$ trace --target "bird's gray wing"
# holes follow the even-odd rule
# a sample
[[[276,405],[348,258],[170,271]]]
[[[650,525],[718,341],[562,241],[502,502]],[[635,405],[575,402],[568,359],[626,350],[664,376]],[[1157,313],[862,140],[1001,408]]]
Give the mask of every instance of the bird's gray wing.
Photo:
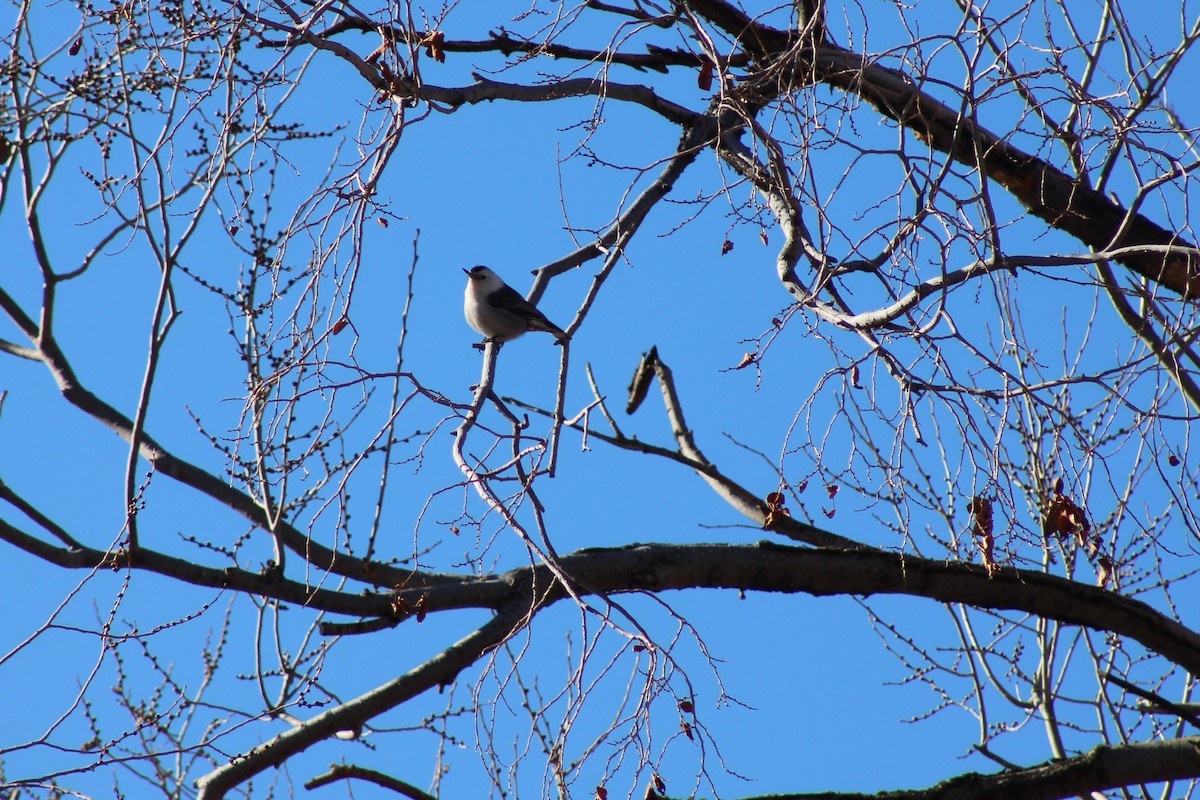
[[[488,301],[494,308],[502,310],[525,320],[531,330],[540,330],[552,332],[560,341],[566,338],[565,332],[550,320],[539,310],[520,295],[507,284],[500,289],[494,292],[489,296]]]
[[[542,321],[546,319],[542,313],[508,285],[504,285],[489,296],[488,301],[492,306],[526,318]]]

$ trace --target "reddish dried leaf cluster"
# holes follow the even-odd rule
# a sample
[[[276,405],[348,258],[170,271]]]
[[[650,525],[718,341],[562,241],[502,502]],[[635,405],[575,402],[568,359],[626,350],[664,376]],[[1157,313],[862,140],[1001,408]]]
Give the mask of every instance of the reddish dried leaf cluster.
[[[786,499],[782,492],[773,492],[766,496],[766,502],[768,510],[763,526],[764,530],[768,530],[773,529],[775,525],[785,517],[790,517],[790,513],[784,504]]]
[[[666,787],[665,782],[660,775],[654,773],[651,780],[647,785],[645,793],[645,800],[660,800],[665,797]]]
[[[414,604],[409,604],[401,595],[395,595],[392,600],[392,610],[395,615],[406,617],[415,614],[418,623],[423,622],[427,611],[428,593],[424,593],[417,598]],[[401,588],[397,586],[397,591]]]
[[[994,533],[992,504],[990,500],[981,496],[975,496],[967,506],[972,515],[974,535],[980,552],[981,558],[989,577],[993,577],[1000,569],[994,558]]]
[[[1098,585],[1104,587],[1114,580],[1114,563],[1110,557],[1102,552],[1100,536],[1093,532],[1084,509],[1063,493],[1063,482],[1061,478],[1056,482],[1053,494],[1046,505],[1043,518],[1043,534],[1047,542],[1052,535],[1060,539],[1073,538],[1076,544],[1085,551],[1090,561],[1096,566]],[[995,560],[994,518],[992,500],[977,495],[968,502],[968,510],[972,517],[972,529],[982,562],[990,578],[1001,569]]]
[[[694,703],[690,700],[685,699],[678,702],[678,709],[685,714],[690,714],[694,715]],[[690,741],[695,741],[692,723],[685,719],[681,721],[681,729]]]
[[[1085,551],[1089,559],[1096,565],[1098,586],[1107,586],[1114,576],[1114,564],[1110,557],[1102,552],[1100,537],[1092,531],[1085,510],[1063,493],[1063,481],[1061,476],[1056,482],[1053,494],[1047,504],[1043,519],[1043,536],[1048,540],[1052,535],[1061,540],[1073,536],[1077,545]]]
[[[445,57],[444,46],[445,40],[444,33],[440,31],[432,31],[419,43],[426,48],[426,55],[439,62],[445,62]]]

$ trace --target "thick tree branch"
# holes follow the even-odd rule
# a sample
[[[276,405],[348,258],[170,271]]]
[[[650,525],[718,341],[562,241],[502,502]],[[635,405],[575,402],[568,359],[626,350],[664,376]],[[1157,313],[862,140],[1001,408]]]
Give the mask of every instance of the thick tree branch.
[[[500,612],[478,629],[426,662],[392,681],[325,712],[298,726],[292,728],[226,765],[218,768],[199,779],[197,800],[217,800],[224,797],[229,790],[270,768],[281,766],[297,754],[341,731],[359,728],[367,721],[433,688],[450,684],[464,670],[509,637],[527,617],[529,609],[520,607]]]
[[[1137,601],[1098,588],[1037,572],[1007,569],[991,578],[982,566],[886,553],[867,549],[849,551],[815,550],[762,543],[755,545],[648,545],[584,550],[557,559],[553,575],[545,565],[525,567],[483,579],[412,573],[407,586],[396,593],[401,606],[420,607],[425,614],[458,609],[528,606],[537,598],[547,604],[569,596],[560,578],[566,576],[578,594],[715,588],[822,595],[904,594],[983,608],[1017,610],[1130,637],[1196,674],[1200,674],[1200,635]],[[329,591],[242,570],[209,568],[149,550],[112,553],[86,548],[70,549],[51,546],[0,520],[0,537],[31,554],[66,568],[93,569],[98,566],[142,569],[203,586],[235,589],[337,613],[388,618],[396,607],[390,598]],[[824,536],[840,540],[838,535],[824,531]]]
[[[535,56],[546,56],[555,59],[624,66],[640,71],[651,70],[665,74],[671,66],[698,68],[703,64],[701,57],[692,52],[678,48],[666,48],[648,44],[645,53],[629,53],[616,50],[598,50],[573,47],[550,41],[538,42],[514,36],[507,31],[491,31],[488,39],[480,40],[442,39],[437,48],[444,53],[476,53],[497,52],[506,57],[516,53]],[[346,32],[358,32],[382,36],[387,42],[421,46],[429,41],[435,32],[426,30],[410,30],[394,25],[381,26],[365,19],[346,17],[329,26],[319,34],[323,37],[331,37]],[[285,47],[289,42],[278,40],[263,40],[261,45],[267,47]],[[737,66],[745,62],[743,58],[731,62],[730,66]]]
[[[1111,683],[1120,688],[1143,699],[1145,703],[1141,708],[1158,713],[1165,713],[1174,715],[1200,729],[1200,716],[1197,712],[1197,704],[1193,703],[1178,704],[1128,681],[1110,671],[1104,677],[1105,682]]]
[[[1040,573],[1005,568],[990,577],[983,566],[947,562],[873,551],[826,551],[761,543],[754,545],[637,545],[624,548],[585,550],[559,559],[553,572],[545,565],[526,567],[481,582],[471,590],[474,606],[490,593],[501,612],[482,628],[406,675],[276,737],[241,760],[217,770],[200,781],[202,798],[221,798],[228,789],[343,729],[354,728],[435,685],[447,683],[484,653],[509,636],[533,608],[543,608],[570,595],[559,574],[568,574],[579,587],[608,592],[706,588],[810,594],[814,596],[900,594],[994,609],[1018,611],[1129,637],[1195,674],[1200,674],[1200,636],[1142,603],[1095,587]],[[1160,769],[1152,773],[1162,779],[1200,775],[1200,760],[1179,759],[1175,751],[1155,750],[1149,745],[1130,756],[1104,748],[1096,751],[1096,764],[1105,769],[1144,769],[1157,758],[1165,759],[1176,772]],[[463,598],[466,587],[433,588],[425,593],[429,612],[447,608],[446,597]],[[1057,786],[1056,781],[1081,780],[1075,771],[1060,777],[1051,767],[1037,781]],[[1056,798],[1061,794],[1021,795]],[[1109,786],[1127,783],[1124,777]]]
[[[169,452],[148,433],[138,436],[138,452],[158,472],[196,490],[236,512],[265,530],[273,529],[267,511],[250,497],[227,484],[224,480]],[[319,569],[379,586],[391,587],[403,583],[409,573],[390,566],[362,560],[320,545],[291,525],[281,520],[275,524],[274,531],[291,550]],[[39,330],[34,336],[41,358],[57,383],[64,398],[78,409],[105,425],[127,442],[132,441],[134,425],[132,420],[83,386],[55,340]],[[7,300],[7,295],[0,291],[0,300]],[[11,308],[5,307],[13,315],[14,303]]]
[[[1091,265],[1101,269],[1106,261],[1144,254],[1170,255],[1171,247],[1147,245],[1108,251],[1099,251],[1090,253],[1052,256],[1018,255],[998,255],[990,259],[977,261],[959,269],[946,271],[919,284],[888,306],[856,314],[840,314],[829,308],[824,316],[831,322],[847,330],[867,330],[887,325],[913,310],[926,298],[944,294],[952,287],[1000,270],[1015,271],[1023,266],[1040,268]],[[1140,336],[1148,324],[1133,313],[1128,303],[1113,285],[1106,284],[1106,289],[1122,316]],[[1147,343],[1164,364],[1170,368],[1174,377],[1190,380],[1186,375],[1179,376],[1178,358],[1171,362],[1160,339],[1147,339]],[[1189,399],[1199,396],[1188,392],[1188,387],[1181,384]],[[850,269],[854,265],[842,264],[839,268]]]
[[[1130,638],[1200,676],[1200,635],[1139,601],[1097,587],[1038,572],[1006,568],[990,578],[982,565],[937,560],[864,549],[848,551],[816,550],[764,542],[751,546],[727,545],[637,545],[617,550],[587,550],[561,558],[562,570],[584,583],[605,590],[632,589],[654,591],[705,587],[774,592],[804,592],[815,596],[897,594],[990,609],[1020,611]],[[504,579],[512,584],[516,575]]]
[[[817,53],[816,66],[820,81],[860,96],[885,115],[912,130],[931,147],[970,167],[976,168],[1003,187],[1036,216],[1098,251],[1124,250],[1116,260],[1139,275],[1191,300],[1200,297],[1200,249],[1175,232],[1166,230],[1143,215],[1125,207],[1038,157],[1025,153],[923,91],[909,75],[874,63],[848,51],[827,45]],[[1142,250],[1148,244],[1156,249]]]
[[[702,453],[686,421],[671,371],[658,355],[656,347],[644,357],[639,370],[649,370],[658,379],[667,417],[677,444],[677,450],[672,450],[621,435],[610,435],[590,430],[584,421],[570,422],[569,427],[622,449],[662,457],[693,469],[718,495],[737,511],[764,529],[768,528],[790,539],[820,547],[851,549],[862,547],[861,543],[784,515],[773,513],[765,500],[766,492],[754,493],[726,475]],[[515,398],[504,399],[543,416],[553,416],[548,411],[525,403]]]
[[[866,57],[827,42],[814,49],[793,46],[799,41],[795,34],[761,24],[722,0],[697,0],[689,7],[736,38],[765,69],[753,75],[744,94],[759,106],[817,80],[862,98],[890,119],[914,131],[923,142],[963,164],[978,169],[1008,191],[1034,215],[1096,250],[1125,250],[1117,261],[1141,276],[1190,299],[1200,297],[1200,252],[1194,243],[1109,198],[1043,160],[1020,150],[925,92],[910,75],[872,62]],[[1145,245],[1165,247],[1167,251],[1139,249]]]
[[[391,601],[387,595],[336,591],[309,586],[269,573],[256,573],[232,567],[222,568],[207,567],[186,559],[177,558],[142,547],[112,552],[86,547],[68,548],[51,545],[0,519],[0,539],[47,562],[63,568],[90,570],[105,568],[116,570],[132,569],[150,572],[193,585],[244,592],[266,598],[271,598],[318,610],[360,616],[382,616],[391,614]],[[415,574],[409,584],[415,587],[425,583],[424,579]]]
[[[341,781],[359,780],[379,786],[415,800],[438,800],[433,796],[411,784],[375,770],[348,764],[336,764],[331,766],[328,772],[305,782],[304,787],[310,790]]]
[[[1133,639],[1196,675],[1200,675],[1200,634],[1139,601],[1087,584],[1035,571],[1003,568],[990,577],[983,565],[924,558],[869,549],[847,550],[814,549],[763,542],[753,545],[711,544],[640,544],[617,548],[590,548],[558,558],[553,574],[543,565],[524,567],[474,582],[403,590],[397,594],[410,603],[424,595],[426,612],[480,607],[497,608],[528,603],[534,596],[546,604],[570,595],[551,575],[567,575],[579,593],[681,590],[700,588],[810,594],[815,596],[896,594],[996,610],[1019,611]]]
[[[1052,761],[1032,768],[992,775],[964,774],[927,789],[883,792],[876,794],[842,793],[837,792],[769,795],[745,800],[1012,800],[1049,800],[1085,796],[1091,793],[1133,785],[1200,778],[1200,736],[1181,739],[1130,744],[1121,746],[1100,746],[1083,755],[1061,761]]]
[[[658,176],[648,185],[619,217],[593,241],[536,270],[536,278],[528,299],[535,303],[539,300],[550,278],[581,266],[588,261],[602,255],[617,256],[622,253],[625,245],[640,228],[656,205],[669,195],[686,170],[695,160],[703,146],[710,140],[715,124],[711,118],[697,114],[693,121],[686,126],[675,153],[668,161]],[[572,334],[590,307],[602,283],[598,276],[571,326]]]
[[[536,85],[511,84],[492,80],[473,73],[476,83],[466,87],[440,87],[424,83],[418,84],[394,77],[389,87],[392,94],[401,99],[413,99],[440,103],[454,107],[496,100],[508,100],[516,102],[544,102],[562,99],[591,96],[634,103],[655,112],[671,123],[683,126],[697,125],[704,115],[661,97],[650,87],[639,84],[626,84],[592,78],[576,78]]]

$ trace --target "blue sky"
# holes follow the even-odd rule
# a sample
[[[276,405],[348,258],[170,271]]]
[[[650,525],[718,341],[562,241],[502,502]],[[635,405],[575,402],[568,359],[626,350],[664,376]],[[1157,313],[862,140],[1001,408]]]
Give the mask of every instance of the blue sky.
[[[403,366],[429,388],[466,404],[482,360],[462,316],[463,267],[487,263],[523,292],[536,269],[583,244],[658,173],[679,132],[643,109],[605,103],[593,133],[580,125],[595,103],[586,98],[516,106],[492,102],[432,116],[408,129],[379,189],[392,220],[362,226],[362,254],[343,236],[312,305],[317,333],[347,313],[354,328],[322,341],[313,358],[381,374],[394,370],[408,275],[417,254]],[[746,486],[772,492],[780,463],[792,485],[813,478],[802,499],[815,524],[889,550],[910,547],[890,530],[897,516],[868,491],[828,499],[818,469],[883,493],[888,475],[861,467],[842,407],[855,393],[821,377],[865,352],[860,341],[838,338],[801,314],[792,318],[758,371],[731,371],[791,300],[773,274],[779,231],[734,223],[728,202],[690,203],[719,191],[729,174],[706,151],[638,235],[571,344],[567,415],[592,401],[583,368],[589,363],[625,434],[669,447],[672,437],[656,394],[631,418],[623,413],[625,388],[640,356],[654,344],[674,372],[691,426],[705,455]],[[969,754],[979,723],[955,708],[916,722],[941,701],[888,653],[862,605],[853,598],[774,597],[721,591],[620,598],[651,630],[670,640],[681,616],[693,623],[716,672],[686,630],[678,649],[696,689],[697,713],[721,750],[703,753],[713,783],[696,786],[700,796],[914,788],[993,763]],[[224,662],[205,699],[217,708],[262,709],[253,674],[255,642],[268,652],[274,637],[255,633],[255,607],[226,593],[180,587],[155,575],[62,572],[20,553],[0,561],[0,575],[20,592],[0,627],[6,692],[0,750],[49,733],[50,744],[75,747],[89,738],[79,685],[99,716],[114,719],[117,662],[101,652],[96,633],[112,612],[116,631],[150,631],[151,662],[132,638],[123,649],[126,670],[146,684],[160,668],[193,693],[203,684],[199,646],[229,621]],[[765,538],[681,466],[566,434],[557,478],[538,484],[557,551],[641,542],[753,542]],[[43,366],[6,357],[0,364],[0,478],[89,545],[103,548],[123,536],[126,446],[109,431],[68,408]],[[178,318],[165,348],[146,427],[164,446],[220,475],[226,464],[191,419],[219,438],[243,430],[246,391],[229,330],[242,324],[212,292],[178,274]],[[508,569],[529,563],[526,551],[492,514],[476,530],[462,520],[485,512],[450,458],[452,424],[445,424],[424,445],[401,448],[389,470],[379,550],[436,569]],[[58,316],[59,341],[89,388],[129,415],[136,409],[159,274],[139,236],[111,243],[88,273],[63,287]],[[325,54],[315,57],[281,119],[337,130],[274,159],[265,147],[256,160],[276,172],[273,186],[258,172],[254,202],[260,213],[270,195],[270,229],[283,228],[327,171],[345,172],[362,128],[383,124],[388,114],[353,70]],[[324,657],[319,683],[345,701],[414,666],[483,622],[480,612],[455,612],[366,637],[342,639]],[[857,160],[837,146],[808,153],[821,212],[851,234],[832,240],[840,253],[894,210],[876,192],[900,167],[884,159]],[[244,521],[160,476],[150,477],[140,524],[147,547],[206,559],[186,538],[228,544],[248,531]],[[430,784],[436,741],[428,733],[406,732],[324,743],[290,764],[283,779],[299,784],[341,759],[382,769],[421,787]],[[53,258],[67,270],[109,223],[83,174],[97,150],[84,142],[60,172],[42,215],[54,225]],[[426,715],[451,712],[457,743],[446,758],[445,796],[480,796],[487,785],[469,716],[474,670],[450,693],[425,697],[381,720],[381,727],[417,726]],[[565,604],[546,613],[511,646],[528,646],[522,667],[529,685],[552,697],[597,626]],[[1068,304],[1038,282],[981,287],[985,308],[1017,301],[1051,372],[1064,327],[1075,344],[1090,324],[1092,296]],[[553,404],[560,353],[549,336],[533,334],[502,348],[496,391],[546,408]],[[391,382],[378,378],[346,388],[316,392],[299,407],[305,423],[360,414],[345,443],[359,448],[387,422]],[[248,258],[229,243],[238,205],[232,196],[218,200],[226,219],[210,216],[181,263],[194,274],[228,290],[245,274]],[[375,456],[352,476],[346,526],[336,503],[301,518],[315,541],[334,547],[347,530],[361,542],[372,516],[383,464]],[[599,679],[576,744],[618,708],[636,653],[606,667],[626,641],[602,636],[587,675]],[[886,597],[870,607],[932,648],[958,643],[951,612],[927,603]],[[654,743],[675,736],[659,763],[673,795],[690,792],[701,751],[679,734],[670,704],[655,706]],[[13,195],[5,199],[0,229],[13,246],[2,285],[34,309],[39,285]],[[528,746],[518,695],[511,686],[477,718],[494,724],[501,759]],[[555,279],[538,305],[559,326],[571,319],[600,263]],[[37,745],[4,752],[6,775],[21,777],[82,765],[88,758]],[[450,54],[445,65],[423,60],[423,79],[443,86],[469,83],[471,70],[496,67],[490,56]],[[455,8],[443,24],[449,38],[482,38],[503,16],[491,5]],[[845,116],[843,134],[866,147],[894,146],[896,133],[867,108]],[[1027,765],[1049,758],[1040,724],[1033,722],[1003,745],[1005,758]],[[950,451],[955,485],[939,484],[956,508],[980,486],[982,466]],[[316,644],[305,609],[281,611],[278,640],[291,653]],[[1076,252],[1071,241],[1018,222],[1015,253]],[[399,420],[399,433],[433,430],[445,412],[418,398]],[[228,750],[235,753],[284,729],[281,721],[256,721],[229,733]],[[927,555],[943,555],[924,536],[940,522],[916,502],[904,523]],[[573,796],[589,797],[615,747],[604,743],[572,787]],[[702,107],[693,75],[681,70],[658,84],[677,101]],[[58,6],[40,30],[47,48],[74,36],[71,15]],[[536,751],[512,781],[522,796],[536,796],[545,780]],[[307,230],[276,256],[301,275],[313,250]],[[906,39],[903,29],[876,20],[866,48],[878,53]],[[1089,358],[1114,359],[1125,334],[1094,329]],[[995,340],[996,329],[964,300],[963,327],[979,341]],[[104,797],[114,772],[66,777],[66,785]],[[863,376],[880,408],[896,410],[896,392],[884,375]],[[260,531],[240,554],[256,570],[271,554]],[[924,33],[953,31],[953,13],[935,9],[922,19]],[[1016,533],[1001,543],[1035,564],[1043,554]],[[943,468],[936,449],[902,455],[934,472]],[[612,782],[613,797],[639,793],[626,767]],[[321,480],[315,461],[295,474],[294,492]],[[583,143],[619,169],[565,155]],[[961,79],[950,51],[934,59],[952,85]],[[286,334],[284,311],[303,301],[294,293],[278,300],[277,332]],[[937,416],[927,424],[957,442],[951,419]],[[968,252],[955,241],[941,255],[961,267]],[[862,284],[854,302],[879,300],[879,288]],[[1017,217],[1015,204],[996,199],[1001,218]],[[1005,524],[1037,526],[1017,509]],[[533,67],[496,77],[533,80]],[[348,269],[355,277],[352,296],[338,282]],[[1096,505],[1120,490],[1097,486]],[[1185,452],[1189,428],[1178,426],[1176,442]],[[1023,722],[1006,708],[989,719]],[[360,784],[353,797],[385,796]],[[752,196],[744,184],[732,191],[736,202]],[[819,87],[818,104],[841,99]],[[548,424],[534,417],[532,432],[544,436]],[[1095,691],[1083,669],[1079,692]],[[117,772],[133,797],[137,781]],[[792,450],[809,439],[826,448]],[[5,321],[0,338],[19,334]],[[1186,583],[1176,600],[1195,597]]]

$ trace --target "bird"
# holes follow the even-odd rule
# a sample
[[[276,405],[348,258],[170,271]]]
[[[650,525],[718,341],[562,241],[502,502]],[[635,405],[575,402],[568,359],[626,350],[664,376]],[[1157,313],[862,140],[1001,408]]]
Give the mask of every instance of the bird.
[[[469,325],[489,340],[499,343],[510,341],[529,331],[545,331],[553,334],[562,343],[569,338],[567,334],[507,284],[490,268],[481,265],[462,270],[469,276],[465,293],[464,314]]]

